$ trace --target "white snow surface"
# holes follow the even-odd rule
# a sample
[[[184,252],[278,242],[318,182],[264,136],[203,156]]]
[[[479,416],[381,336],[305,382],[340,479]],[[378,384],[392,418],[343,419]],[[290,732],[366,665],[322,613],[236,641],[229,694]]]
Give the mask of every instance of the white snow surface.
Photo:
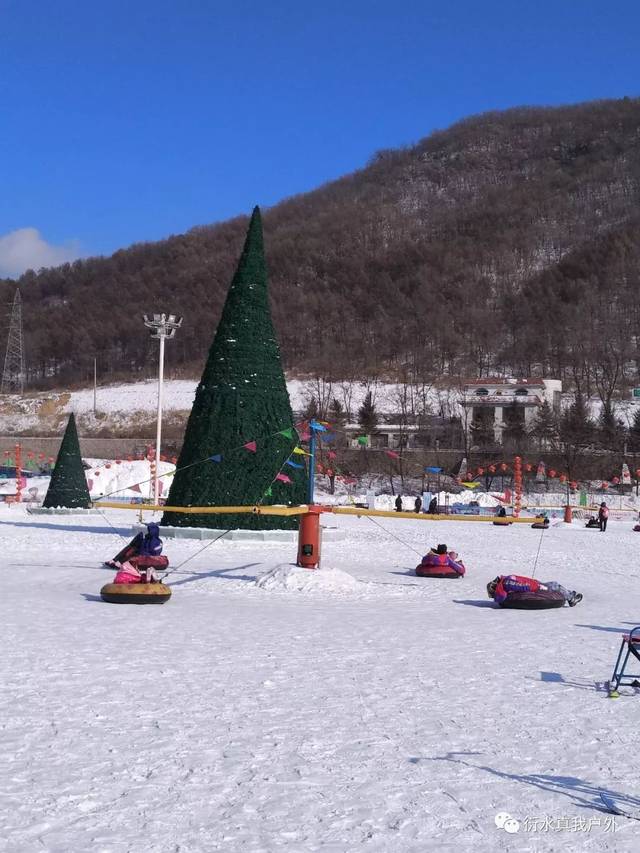
[[[323,577],[349,575],[356,585],[347,591],[318,583],[312,595],[287,587],[296,550],[291,544],[167,540],[165,550],[175,571],[167,579],[174,595],[164,606],[107,605],[98,592],[114,575],[101,565],[128,540],[135,513],[105,510],[105,518],[29,517],[22,506],[0,506],[0,532],[5,582],[0,603],[0,852],[135,853],[365,851],[633,851],[640,846],[640,822],[604,815],[599,798],[600,789],[640,806],[637,690],[625,687],[614,701],[605,692],[622,633],[640,621],[640,574],[635,557],[640,540],[629,522],[611,522],[605,535],[577,523],[538,532],[523,524],[502,528],[482,523],[334,517],[348,538],[323,544]],[[486,596],[485,583],[499,573],[532,573],[539,544],[536,578],[558,581],[585,594],[577,608],[534,612],[495,609]],[[464,580],[417,579],[412,570],[428,547],[440,541],[459,551],[469,570]],[[520,831],[512,836],[494,824],[500,811],[520,820]],[[525,819],[547,817],[552,828],[527,831]],[[256,584],[270,569],[274,584]]]

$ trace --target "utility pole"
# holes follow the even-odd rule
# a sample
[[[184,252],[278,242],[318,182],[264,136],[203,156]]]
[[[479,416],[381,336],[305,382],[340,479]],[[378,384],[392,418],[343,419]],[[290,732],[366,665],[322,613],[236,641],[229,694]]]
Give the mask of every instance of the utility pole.
[[[152,330],[151,337],[158,339],[160,344],[159,351],[157,422],[155,457],[155,472],[153,477],[154,485],[154,504],[158,506],[159,494],[159,471],[161,440],[161,431],[163,396],[164,362],[164,348],[165,340],[173,338],[177,330],[181,326],[183,318],[172,314],[155,314],[151,315],[144,315],[144,325]]]

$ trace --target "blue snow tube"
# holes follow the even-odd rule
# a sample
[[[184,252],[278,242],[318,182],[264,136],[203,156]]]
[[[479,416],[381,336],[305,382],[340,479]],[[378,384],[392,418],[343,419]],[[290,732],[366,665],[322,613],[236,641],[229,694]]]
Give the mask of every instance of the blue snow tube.
[[[565,597],[559,591],[545,590],[541,590],[536,592],[509,592],[506,599],[499,606],[503,608],[512,609],[537,610],[563,607],[565,602]]]

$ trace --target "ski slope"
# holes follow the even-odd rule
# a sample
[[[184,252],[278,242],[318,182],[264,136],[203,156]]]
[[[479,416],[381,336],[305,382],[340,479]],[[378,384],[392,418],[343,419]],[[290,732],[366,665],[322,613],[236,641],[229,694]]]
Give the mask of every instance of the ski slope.
[[[628,523],[612,521],[606,534],[561,524],[541,533],[524,525],[502,528],[480,523],[327,517],[346,531],[347,539],[323,544],[323,567],[314,584],[295,583],[295,571],[279,571],[294,560],[291,544],[229,542],[167,541],[165,550],[176,572],[169,577],[173,597],[164,607],[107,605],[97,595],[113,573],[100,566],[127,538],[135,513],[106,510],[103,517],[31,517],[19,506],[0,506],[0,542],[5,559],[3,593],[0,603],[0,730],[0,851],[135,853],[366,851],[632,851],[640,845],[640,823],[603,813],[600,790],[639,806],[638,696],[628,687],[619,700],[607,699],[604,686],[612,671],[620,633],[640,620],[640,573],[633,555],[640,540]],[[536,578],[559,581],[585,594],[578,608],[536,612],[496,610],[486,597],[485,584],[499,572],[531,573],[540,546]],[[440,542],[456,548],[469,567],[461,581],[418,580],[411,571],[428,546]],[[516,834],[495,826],[496,814],[508,813],[520,825]],[[548,818],[546,831],[533,820]]]

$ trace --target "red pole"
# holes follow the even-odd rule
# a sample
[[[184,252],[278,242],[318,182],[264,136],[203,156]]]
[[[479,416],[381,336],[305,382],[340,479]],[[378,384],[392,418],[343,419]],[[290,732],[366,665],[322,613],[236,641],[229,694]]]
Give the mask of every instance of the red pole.
[[[320,514],[322,510],[319,506],[310,505],[307,514],[300,515],[298,548],[297,565],[303,567],[310,569],[314,569],[318,567],[320,562]]]
[[[516,456],[514,460],[514,489],[515,493],[514,512],[515,517],[520,517],[522,494],[522,461],[520,456]]]
[[[16,483],[16,502],[21,502],[22,475],[21,472],[22,467],[21,460],[21,446],[18,444],[15,445],[15,461]]]

